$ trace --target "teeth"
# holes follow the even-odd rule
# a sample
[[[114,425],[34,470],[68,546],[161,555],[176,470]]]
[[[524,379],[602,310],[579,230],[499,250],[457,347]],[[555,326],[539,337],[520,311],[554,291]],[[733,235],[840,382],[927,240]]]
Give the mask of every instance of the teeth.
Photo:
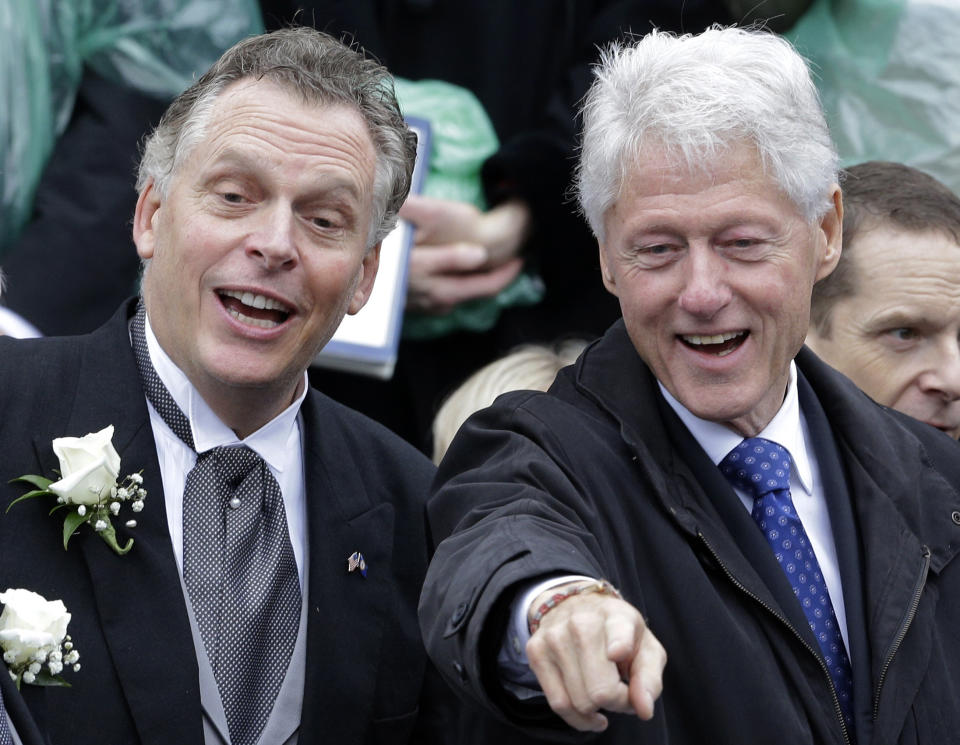
[[[239,300],[245,305],[259,309],[277,310],[283,312],[289,312],[287,308],[278,301],[268,297],[247,291],[224,290],[220,293],[225,296],[232,297]]]
[[[259,319],[248,316],[232,309],[228,309],[228,311],[233,317],[242,322],[251,325],[263,328],[273,328],[279,325],[278,323],[264,319]]]
[[[728,333],[712,335],[685,335],[682,337],[686,342],[694,345],[717,344],[731,340],[741,335],[744,332],[728,332]]]

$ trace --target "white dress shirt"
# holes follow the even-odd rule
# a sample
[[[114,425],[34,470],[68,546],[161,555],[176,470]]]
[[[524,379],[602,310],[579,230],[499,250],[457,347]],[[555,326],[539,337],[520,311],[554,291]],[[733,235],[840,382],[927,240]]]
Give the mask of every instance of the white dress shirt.
[[[308,390],[308,374],[304,373],[303,392],[290,406],[261,428],[242,440],[218,418],[183,373],[160,346],[146,318],[145,335],[149,354],[157,374],[189,421],[196,451],[188,446],[170,429],[148,399],[147,403],[156,446],[164,492],[164,501],[172,545],[181,576],[183,572],[183,495],[186,477],[196,463],[197,454],[218,446],[246,445],[262,457],[280,486],[304,604],[294,654],[305,656],[306,642],[306,579],[307,557],[305,479],[302,446],[302,423],[298,412]],[[291,701],[300,706],[302,694],[291,698],[284,693],[291,689],[303,690],[303,665],[290,667],[269,719],[258,741],[258,745],[274,744],[297,745],[301,712],[288,710]],[[192,620],[193,640],[198,656],[205,745],[229,745],[228,726],[212,670],[205,656],[196,623]],[[192,608],[187,600],[187,612],[192,616]],[[187,599],[186,586],[182,585]]]
[[[223,423],[201,397],[184,373],[178,368],[158,343],[147,320],[145,330],[148,351],[156,372],[176,403],[188,418],[197,452],[203,452],[217,446],[246,445],[262,457],[279,484],[284,504],[291,541],[300,579],[301,590],[303,590],[306,547],[305,476],[301,443],[300,407],[308,391],[307,375],[305,371],[302,394],[279,415],[243,440],[238,439],[235,433]],[[155,439],[163,484],[167,517],[174,553],[182,576],[183,566],[182,501],[186,476],[196,463],[197,454],[174,433],[148,400],[148,408]]]
[[[819,468],[812,445],[806,421],[800,409],[796,382],[797,374],[795,363],[791,361],[789,381],[784,401],[776,415],[757,436],[776,442],[790,453],[794,466],[791,470],[791,493],[795,507],[812,544],[828,589],[845,645],[849,648],[844,601],[835,545],[827,504],[820,479]],[[538,693],[529,687],[534,682],[524,648],[530,636],[527,618],[533,599],[551,587],[587,577],[563,575],[533,584],[518,596],[511,607],[512,619],[498,658],[500,673],[505,686],[520,698],[527,698]],[[658,382],[666,401],[681,419],[715,465],[745,438],[725,426],[697,417],[678,401]],[[734,489],[748,513],[752,510],[753,496]]]

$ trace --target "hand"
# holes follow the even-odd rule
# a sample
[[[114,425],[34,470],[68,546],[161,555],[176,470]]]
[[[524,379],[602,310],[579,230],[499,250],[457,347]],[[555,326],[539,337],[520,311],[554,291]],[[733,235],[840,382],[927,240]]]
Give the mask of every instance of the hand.
[[[551,708],[572,727],[586,731],[604,731],[609,723],[600,710],[635,714],[646,721],[653,717],[655,701],[662,691],[662,674],[666,661],[666,652],[636,609],[625,601],[611,596],[594,593],[571,596],[544,615],[537,630],[527,643],[526,650],[531,669],[535,674]],[[560,588],[554,587],[538,597],[531,607],[536,608]]]
[[[530,216],[527,206],[518,200],[506,201],[486,213],[469,204],[411,194],[400,211],[400,216],[416,225],[415,243],[411,256],[407,303],[409,308],[432,313],[444,313],[461,303],[471,299],[494,296],[515,279],[522,269],[523,261],[518,254],[529,230]]]

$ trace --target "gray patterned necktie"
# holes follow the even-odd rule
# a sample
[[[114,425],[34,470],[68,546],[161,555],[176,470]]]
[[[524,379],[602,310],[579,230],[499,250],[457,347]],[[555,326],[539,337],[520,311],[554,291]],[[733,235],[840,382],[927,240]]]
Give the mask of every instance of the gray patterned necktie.
[[[272,710],[292,654],[299,628],[302,598],[280,487],[262,458],[246,446],[220,446],[198,454],[197,463],[187,476],[183,496],[183,566],[184,580],[225,710],[232,745],[252,745],[257,742]],[[145,312],[141,302],[131,327],[134,350],[145,394],[166,423],[190,448],[195,449],[188,419],[174,401],[151,364],[144,334]]]
[[[12,738],[7,719],[7,714],[3,700],[2,690],[0,690],[0,745],[12,745]],[[0,674],[7,675],[7,670],[0,665]]]

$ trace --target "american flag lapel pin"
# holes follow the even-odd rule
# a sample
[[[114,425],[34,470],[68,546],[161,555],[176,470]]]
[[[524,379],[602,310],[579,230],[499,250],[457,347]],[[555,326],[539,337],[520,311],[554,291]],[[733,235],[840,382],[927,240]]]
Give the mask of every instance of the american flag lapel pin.
[[[347,558],[347,571],[352,573],[353,572],[359,570],[361,576],[366,577],[367,571],[367,566],[364,558],[361,552],[355,551]]]

